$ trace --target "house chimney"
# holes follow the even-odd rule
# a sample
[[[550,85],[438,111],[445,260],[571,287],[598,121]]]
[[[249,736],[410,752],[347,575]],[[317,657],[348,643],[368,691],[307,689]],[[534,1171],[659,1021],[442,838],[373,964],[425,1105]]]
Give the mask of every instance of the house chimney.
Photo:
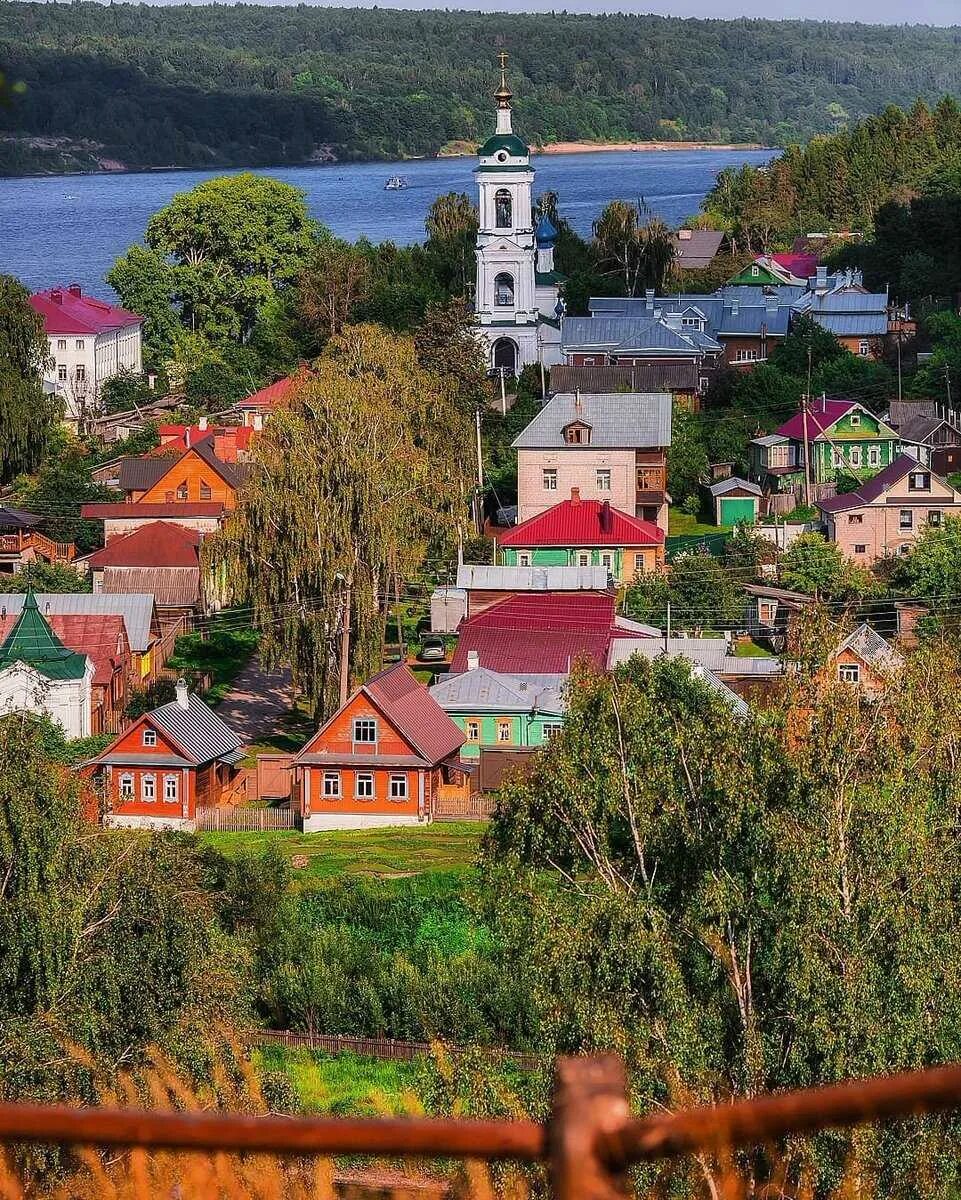
[[[576,413],[580,414],[582,409],[580,388],[576,386],[574,397],[574,408]]]
[[[769,313],[776,313],[779,306],[778,296],[773,293],[765,293],[765,310]]]
[[[70,295],[79,298],[82,296],[82,287],[77,283],[72,283],[68,285],[68,291]]]
[[[576,506],[580,504],[580,492],[579,487],[571,487],[570,500],[572,506]]]
[[[479,669],[479,652],[475,649],[470,649],[467,653],[467,670],[471,671]]]
[[[189,708],[189,700],[187,684],[185,678],[181,677],[177,680],[176,687],[176,702],[181,709],[186,710]]]
[[[738,315],[739,311],[739,297],[732,297],[730,303],[732,316]]]
[[[609,532],[612,524],[611,517],[610,503],[609,500],[604,500],[601,506],[599,517],[600,530],[605,533]]]
[[[815,286],[817,291],[823,291],[827,289],[827,265],[818,265],[816,269],[816,279]]]
[[[157,376],[155,373],[148,373],[147,377],[147,381],[149,390],[155,390],[156,386]]]
[[[50,298],[53,303],[62,304],[63,298],[63,294],[60,288],[51,289]]]
[[[198,426],[201,431],[206,431],[208,427],[208,417],[205,415],[203,415],[198,418]]]
[[[652,311],[654,307],[655,289],[645,289],[645,306],[648,311]]]

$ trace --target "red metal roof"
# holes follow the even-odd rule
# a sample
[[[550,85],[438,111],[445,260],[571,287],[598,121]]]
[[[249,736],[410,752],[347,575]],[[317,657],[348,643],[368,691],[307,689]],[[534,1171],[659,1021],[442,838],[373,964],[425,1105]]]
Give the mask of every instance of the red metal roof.
[[[590,593],[526,593],[512,596],[461,623],[457,647],[451,665],[451,674],[468,670],[468,651],[477,650],[480,665],[496,672],[520,674],[564,674],[578,658],[586,657],[602,669],[606,666],[609,645],[615,630],[615,602],[613,596]]]
[[[252,437],[256,435],[256,430],[246,426],[209,426],[204,428],[199,425],[188,426],[171,424],[157,427],[162,444],[147,453],[152,456],[165,455],[174,450],[185,451],[201,442],[210,440],[211,447],[222,461],[233,463],[237,462],[237,451],[248,451]]]
[[[44,620],[53,632],[70,651],[88,656],[94,665],[93,686],[108,687],[116,671],[124,666],[127,652],[126,632],[122,615],[85,614],[42,614]],[[0,644],[6,638],[20,613],[8,613],[0,617]]]
[[[434,764],[440,763],[456,752],[466,740],[464,734],[415,677],[405,664],[398,664],[371,679],[363,688],[401,735],[428,761]]]
[[[279,380],[256,392],[241,401],[236,407],[241,408],[253,407],[258,408],[271,408],[285,399],[295,384],[300,381],[300,375],[293,375]]]
[[[196,567],[198,563],[198,551],[200,536],[198,532],[166,521],[158,521],[144,525],[125,535],[112,539],[108,545],[88,556],[85,561],[93,568],[110,566],[131,567]]]
[[[224,512],[224,504],[218,501],[201,502],[139,503],[94,503],[81,505],[81,516],[87,519],[109,519],[126,518],[135,519],[174,520],[185,517],[203,517],[220,518]]]
[[[510,530],[498,539],[502,547],[564,546],[569,547],[589,546],[628,547],[659,545],[664,539],[664,532],[652,522],[644,521],[612,507],[608,503],[595,500],[581,500],[575,495]]]
[[[858,407],[856,401],[848,400],[815,398],[811,403],[807,419],[808,438],[813,438],[825,432],[837,421],[852,409]],[[779,435],[802,441],[804,435],[803,414],[797,413],[775,431]]]
[[[30,297],[30,305],[43,317],[46,334],[72,333],[95,334],[143,321],[142,316],[92,297],[84,296],[79,286],[72,284],[67,287],[57,287],[36,293]]]
[[[797,252],[783,252],[771,255],[772,260],[789,271],[798,278],[807,279],[816,274],[819,259],[817,255]]]

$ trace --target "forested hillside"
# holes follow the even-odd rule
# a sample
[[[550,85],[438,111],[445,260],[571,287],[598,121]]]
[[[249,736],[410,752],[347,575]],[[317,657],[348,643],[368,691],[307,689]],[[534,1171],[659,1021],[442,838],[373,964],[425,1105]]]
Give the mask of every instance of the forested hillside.
[[[520,126],[531,141],[641,139],[788,142],[835,130],[894,103],[961,92],[961,29],[893,28],[797,22],[686,20],[645,16],[527,15],[238,6],[158,7],[135,5],[0,3],[0,65],[27,88],[0,116],[0,171],[89,167],[111,160],[130,167],[291,163],[332,152],[339,158],[434,154],[450,141],[478,139],[489,127],[494,54],[502,45],[509,49]]]

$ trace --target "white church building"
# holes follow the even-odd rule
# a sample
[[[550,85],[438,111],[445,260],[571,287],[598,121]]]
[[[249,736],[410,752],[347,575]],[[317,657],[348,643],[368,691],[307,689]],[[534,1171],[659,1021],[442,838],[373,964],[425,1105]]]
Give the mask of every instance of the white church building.
[[[479,149],[479,162],[475,171],[479,192],[479,220],[475,306],[479,333],[486,346],[489,367],[517,373],[525,366],[542,362],[548,367],[562,361],[559,326],[564,307],[557,288],[562,279],[554,269],[553,254],[557,231],[548,217],[542,215],[535,229],[532,190],[535,174],[530,162],[530,148],[512,130],[511,92],[506,79],[506,54],[501,52],[501,82],[494,95],[497,106],[496,131]]]

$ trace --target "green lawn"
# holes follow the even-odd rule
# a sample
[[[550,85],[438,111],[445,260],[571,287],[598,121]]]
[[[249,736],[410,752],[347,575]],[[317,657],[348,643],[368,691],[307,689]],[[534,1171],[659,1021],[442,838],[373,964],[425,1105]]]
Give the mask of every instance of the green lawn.
[[[209,674],[211,681],[204,698],[210,703],[216,704],[228,694],[236,677],[249,660],[256,649],[260,637],[253,628],[237,628],[237,616],[227,609],[211,618],[206,639],[196,632],[177,637],[173,654],[166,664],[172,669],[182,671],[186,676]]]
[[[477,853],[485,824],[474,822],[438,822],[424,827],[400,827],[355,831],[335,831],[307,834],[296,831],[270,831],[261,833],[203,832],[197,836],[226,855],[262,849],[269,843],[276,844],[294,863],[295,875],[302,879],[325,879],[345,874],[378,878],[393,878],[430,872],[438,873],[460,871],[471,866]]]
[[[716,525],[703,522],[699,516],[691,516],[675,508],[670,508],[668,537],[681,537],[702,536],[730,532],[730,527]]]
[[[743,658],[748,657],[774,657],[771,651],[763,647],[752,641],[745,641],[736,643],[734,653],[734,657],[739,657]]]
[[[417,1062],[400,1062],[366,1058],[351,1054],[327,1055],[312,1050],[267,1045],[254,1052],[253,1061],[261,1073],[279,1071],[288,1077],[306,1113],[351,1116],[415,1115],[420,1107],[415,1098],[423,1066]]]

